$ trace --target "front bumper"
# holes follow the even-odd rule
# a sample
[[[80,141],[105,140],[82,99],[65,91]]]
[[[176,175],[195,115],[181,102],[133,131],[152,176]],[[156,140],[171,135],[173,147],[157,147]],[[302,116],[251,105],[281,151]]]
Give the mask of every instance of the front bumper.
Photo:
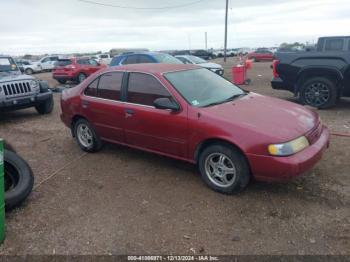
[[[0,102],[0,110],[3,111],[13,110],[31,107],[39,104],[49,99],[52,99],[52,93],[49,89],[49,91],[32,96],[14,98],[9,100],[7,100]]]
[[[323,127],[322,133],[316,142],[297,154],[291,156],[285,157],[266,156],[249,154],[247,155],[251,168],[252,173],[255,179],[258,180],[271,182],[274,181],[286,181],[294,177],[300,176],[310,169],[320,160],[325,149],[329,147],[329,132],[327,128]]]

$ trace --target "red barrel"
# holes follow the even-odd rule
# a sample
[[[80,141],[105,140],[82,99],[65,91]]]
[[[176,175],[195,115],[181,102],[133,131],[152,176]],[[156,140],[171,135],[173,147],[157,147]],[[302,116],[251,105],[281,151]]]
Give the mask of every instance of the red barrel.
[[[242,65],[232,66],[232,82],[237,85],[241,85],[245,84],[246,76],[246,70],[245,66]]]

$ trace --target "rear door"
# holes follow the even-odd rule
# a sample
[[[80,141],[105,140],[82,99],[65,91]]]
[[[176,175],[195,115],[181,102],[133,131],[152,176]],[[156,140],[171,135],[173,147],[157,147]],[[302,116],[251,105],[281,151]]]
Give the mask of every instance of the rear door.
[[[123,79],[123,72],[110,72],[104,74],[92,81],[81,96],[81,107],[84,114],[94,126],[98,134],[105,140],[113,142],[123,142],[124,140],[123,128],[124,120],[124,105],[121,101],[121,90]]]
[[[152,74],[136,73],[130,73],[128,82],[127,95],[127,102],[125,108],[125,137],[126,143],[134,146],[180,157],[187,157],[187,108],[184,108],[178,112],[174,112],[169,110],[156,109],[153,105],[154,99],[168,97],[166,98],[174,99],[165,86]]]

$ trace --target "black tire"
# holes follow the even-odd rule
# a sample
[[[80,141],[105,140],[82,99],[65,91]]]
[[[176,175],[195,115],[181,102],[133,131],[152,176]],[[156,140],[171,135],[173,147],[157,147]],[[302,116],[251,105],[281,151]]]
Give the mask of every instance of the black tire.
[[[300,94],[299,98],[301,103],[307,105],[321,109],[324,109],[332,107],[336,104],[338,95],[338,90],[337,92],[336,84],[329,79],[324,77],[314,77],[305,81],[302,85],[300,90]]]
[[[211,145],[204,149],[200,155],[198,164],[202,179],[209,187],[215,191],[226,194],[232,194],[237,193],[244,189],[248,185],[250,178],[250,169],[246,159],[244,155],[238,150],[232,146],[222,143]],[[226,186],[222,186],[218,185],[219,181],[213,182],[213,178],[210,178],[210,176],[206,171],[206,167],[207,163],[211,157],[215,156],[217,154],[221,154],[228,158],[224,161],[230,160],[233,166],[231,167],[235,169],[235,179],[232,174],[231,184]],[[226,163],[227,166],[230,163]]]
[[[102,148],[103,144],[100,138],[91,124],[86,120],[82,118],[80,118],[80,119],[76,121],[73,127],[73,133],[76,140],[79,146],[83,151],[90,152],[90,153],[99,151]],[[84,144],[83,140],[82,142],[81,136],[78,130],[78,129],[84,126],[89,129],[91,135],[91,139],[87,141],[90,144]]]
[[[253,57],[249,60],[252,60],[254,62],[258,62],[258,60],[254,57]]]
[[[64,84],[68,81],[65,79],[58,79],[57,81],[61,84]]]
[[[30,75],[31,75],[35,72],[30,68],[28,68],[25,70],[25,74]]]
[[[5,206],[7,211],[11,210],[16,207],[17,207],[28,197],[31,192],[33,188],[34,181],[34,177],[32,171],[27,162],[23,160],[20,156],[13,152],[5,149],[4,154],[4,159],[5,175],[4,179],[5,183]]]
[[[49,114],[53,111],[54,103],[52,95],[50,98],[39,104],[35,106],[36,109],[39,114]]]
[[[79,73],[77,77],[77,81],[78,83],[82,83],[86,78],[87,76],[83,73]]]

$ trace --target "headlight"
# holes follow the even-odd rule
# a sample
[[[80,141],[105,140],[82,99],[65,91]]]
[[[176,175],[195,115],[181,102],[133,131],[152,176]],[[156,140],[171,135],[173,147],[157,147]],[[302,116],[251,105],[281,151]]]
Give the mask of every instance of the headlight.
[[[30,87],[32,88],[36,88],[38,86],[38,82],[34,80],[30,81]]]
[[[286,143],[280,144],[272,144],[268,146],[268,150],[271,155],[278,156],[287,156],[292,155],[301,151],[310,145],[305,135],[296,139]]]

